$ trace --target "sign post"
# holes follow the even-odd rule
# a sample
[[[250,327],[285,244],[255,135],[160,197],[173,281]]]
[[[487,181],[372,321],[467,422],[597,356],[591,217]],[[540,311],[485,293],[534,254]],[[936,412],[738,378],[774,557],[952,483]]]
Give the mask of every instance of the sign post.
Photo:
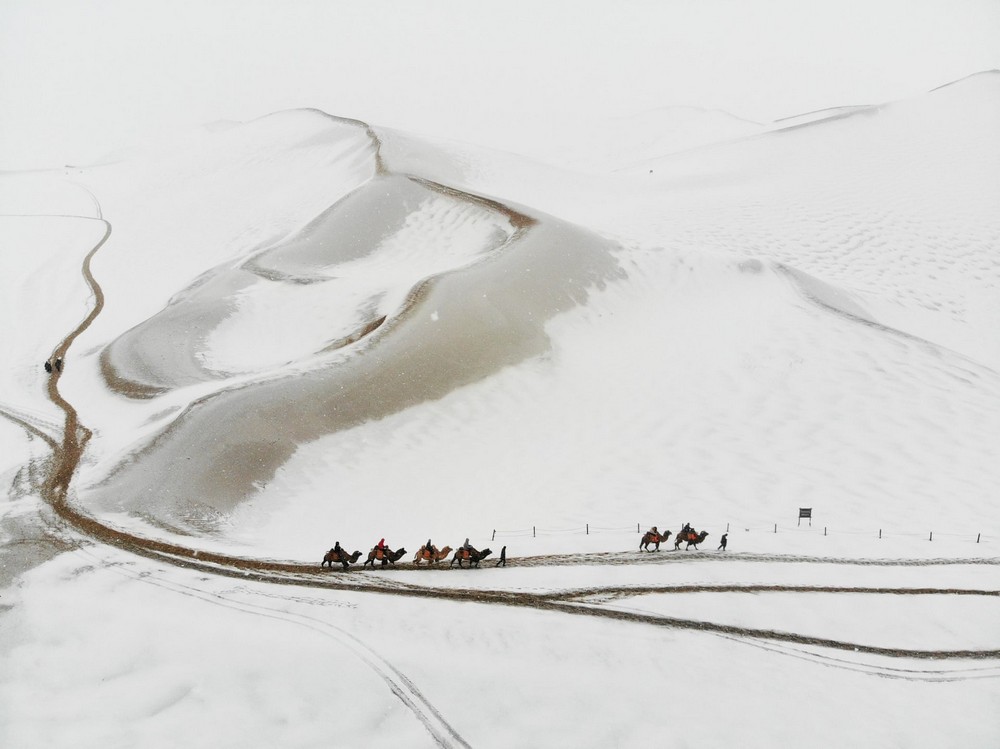
[[[799,516],[798,525],[802,524],[801,523],[801,519],[805,518],[809,519],[809,526],[811,527],[812,508],[799,508]]]

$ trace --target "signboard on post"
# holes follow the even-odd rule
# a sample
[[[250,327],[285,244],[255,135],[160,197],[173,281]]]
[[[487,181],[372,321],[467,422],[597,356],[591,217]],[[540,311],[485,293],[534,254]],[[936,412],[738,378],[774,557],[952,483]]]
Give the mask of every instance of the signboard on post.
[[[809,524],[811,528],[812,508],[799,508],[799,516],[798,525],[802,524],[801,523],[801,519],[805,518],[809,519]]]

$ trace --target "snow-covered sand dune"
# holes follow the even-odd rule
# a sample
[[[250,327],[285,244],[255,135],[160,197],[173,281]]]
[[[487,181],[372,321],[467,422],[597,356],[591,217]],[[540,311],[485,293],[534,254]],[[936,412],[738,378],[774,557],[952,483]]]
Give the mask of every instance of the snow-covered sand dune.
[[[0,742],[5,746],[199,743],[189,727],[210,713],[222,744],[316,745],[340,734],[348,744],[373,735],[422,746],[627,745],[681,722],[702,728],[677,746],[996,745],[997,727],[963,717],[996,712],[996,594],[1000,421],[1000,213],[1000,73],[985,73],[911,100],[805,116],[766,128],[709,112],[721,142],[662,138],[658,132],[607,146],[619,169],[590,158],[588,175],[569,171],[570,153],[549,163],[423,138],[306,109],[212,127],[155,150],[60,173],[5,174],[0,182],[0,250],[6,314],[23,322],[4,331],[1,474],[17,499],[0,517],[4,539],[50,552],[0,556],[18,586],[4,591]],[[69,504],[113,527],[203,551],[314,564],[334,540],[363,551],[381,536],[412,551],[424,540],[508,547],[511,569],[271,575],[181,568],[84,543],[40,501],[48,453],[64,435],[41,365],[94,305],[79,268],[96,246],[91,268],[105,304],[69,347],[57,387],[90,435],[69,489]],[[606,556],[553,567],[517,558],[574,552],[637,553],[636,523],[674,529],[687,520],[711,533],[701,552],[662,553],[641,566]],[[367,574],[379,596],[323,587]],[[729,528],[732,560],[702,561]],[[776,531],[812,506],[817,526]],[[456,672],[484,679],[479,692]],[[433,586],[458,592],[435,601]]]
[[[987,498],[999,479],[989,447],[997,432],[998,352],[990,323],[1000,316],[995,174],[1000,74],[983,74],[910,101],[865,108],[651,161],[629,173],[586,178],[466,147],[438,144],[305,110],[212,130],[174,156],[154,154],[76,174],[114,218],[114,235],[93,264],[108,305],[77,345],[85,358],[64,378],[68,394],[95,433],[80,477],[80,500],[96,509],[136,511],[170,527],[208,530],[224,519],[242,539],[265,538],[285,555],[304,541],[292,529],[312,525],[318,543],[350,502],[349,534],[378,526],[397,535],[420,521],[460,535],[474,517],[496,527],[622,523],[621,518],[704,515],[758,522],[784,517],[797,505],[823,505],[829,522],[880,527],[899,517],[920,528],[995,524]],[[548,211],[613,239],[606,240],[552,217]],[[950,497],[946,510],[920,497]],[[462,499],[472,483],[479,498]]]

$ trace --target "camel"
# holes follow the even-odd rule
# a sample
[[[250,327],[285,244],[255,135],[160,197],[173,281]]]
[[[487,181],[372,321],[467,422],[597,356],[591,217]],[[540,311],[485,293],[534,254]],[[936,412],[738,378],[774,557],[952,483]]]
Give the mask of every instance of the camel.
[[[420,561],[427,561],[429,565],[434,564],[446,558],[453,548],[447,545],[438,551],[435,546],[433,550],[427,550],[425,545],[421,545],[412,562],[419,567]]]
[[[371,565],[374,569],[374,561],[378,559],[383,567],[390,563],[395,564],[406,552],[406,548],[401,548],[394,552],[388,549],[382,550],[375,547],[369,553],[366,561],[362,567]]]
[[[640,551],[644,550],[649,551],[648,546],[651,544],[655,545],[655,551],[658,551],[660,543],[666,541],[672,532],[668,530],[662,533],[656,534],[647,531],[643,536],[640,543],[639,548]]]
[[[707,531],[702,531],[699,533],[692,531],[684,533],[678,533],[675,539],[675,543],[674,550],[679,550],[680,544],[684,542],[688,543],[685,550],[689,549],[693,546],[697,550],[699,544],[709,535]]]
[[[460,569],[462,566],[462,561],[469,561],[469,568],[478,567],[481,560],[486,558],[493,552],[488,548],[481,551],[473,549],[471,550],[463,548],[459,548],[452,559],[451,566],[458,562]]]
[[[334,549],[330,549],[324,556],[321,567],[326,566],[332,567],[332,563],[337,562],[343,565],[343,569],[346,571],[349,565],[356,563],[362,553],[357,550],[351,555],[347,555],[347,552],[342,549],[338,552]]]

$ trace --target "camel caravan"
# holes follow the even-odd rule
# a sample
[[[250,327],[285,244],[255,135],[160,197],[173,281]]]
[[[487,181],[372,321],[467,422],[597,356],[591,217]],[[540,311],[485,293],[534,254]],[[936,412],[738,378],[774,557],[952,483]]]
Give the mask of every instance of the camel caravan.
[[[418,549],[412,560],[414,567],[426,562],[428,566],[433,566],[446,559],[454,551],[449,567],[456,564],[463,569],[468,562],[468,568],[479,567],[480,562],[492,554],[492,550],[488,548],[480,550],[472,546],[467,537],[462,546],[454,550],[447,545],[439,549],[430,539]],[[393,551],[387,545],[383,537],[369,552],[362,567],[375,567],[376,561],[382,567],[395,564],[407,553],[405,547]],[[332,568],[334,564],[339,564],[345,572],[361,558],[362,552],[357,550],[350,554],[343,549],[338,540],[334,547],[326,552],[320,566]],[[506,566],[506,546],[495,566]]]
[[[679,550],[682,543],[686,543],[685,551],[693,548],[697,550],[699,544],[703,542],[709,535],[707,531],[696,532],[689,524],[685,523],[681,530],[675,535],[674,550]],[[666,542],[671,534],[670,529],[663,532],[658,531],[657,526],[653,527],[643,535],[639,547],[639,551],[659,551],[660,543]],[[650,550],[650,546],[655,547]]]
[[[490,548],[479,550],[472,546],[467,537],[464,543],[456,549],[448,545],[438,548],[429,538],[414,554],[411,564],[416,568],[426,563],[426,567],[433,567],[446,560],[451,555],[450,567],[457,565],[461,568],[479,568],[480,562],[493,554]],[[376,562],[382,567],[394,566],[407,552],[404,546],[393,551],[382,538],[368,553],[362,567],[375,568]],[[320,566],[332,568],[338,563],[345,572],[361,558],[363,552],[355,550],[352,554],[343,549],[338,540],[334,547],[325,553]],[[709,536],[707,531],[697,531],[686,523],[674,536],[674,550],[680,550],[681,544],[686,544],[685,550],[696,549]],[[638,551],[659,551],[660,545],[668,540],[673,533],[669,530],[661,532],[654,526],[642,535]],[[504,546],[494,566],[506,566],[506,546]],[[723,535],[719,549],[725,550],[727,536]]]

